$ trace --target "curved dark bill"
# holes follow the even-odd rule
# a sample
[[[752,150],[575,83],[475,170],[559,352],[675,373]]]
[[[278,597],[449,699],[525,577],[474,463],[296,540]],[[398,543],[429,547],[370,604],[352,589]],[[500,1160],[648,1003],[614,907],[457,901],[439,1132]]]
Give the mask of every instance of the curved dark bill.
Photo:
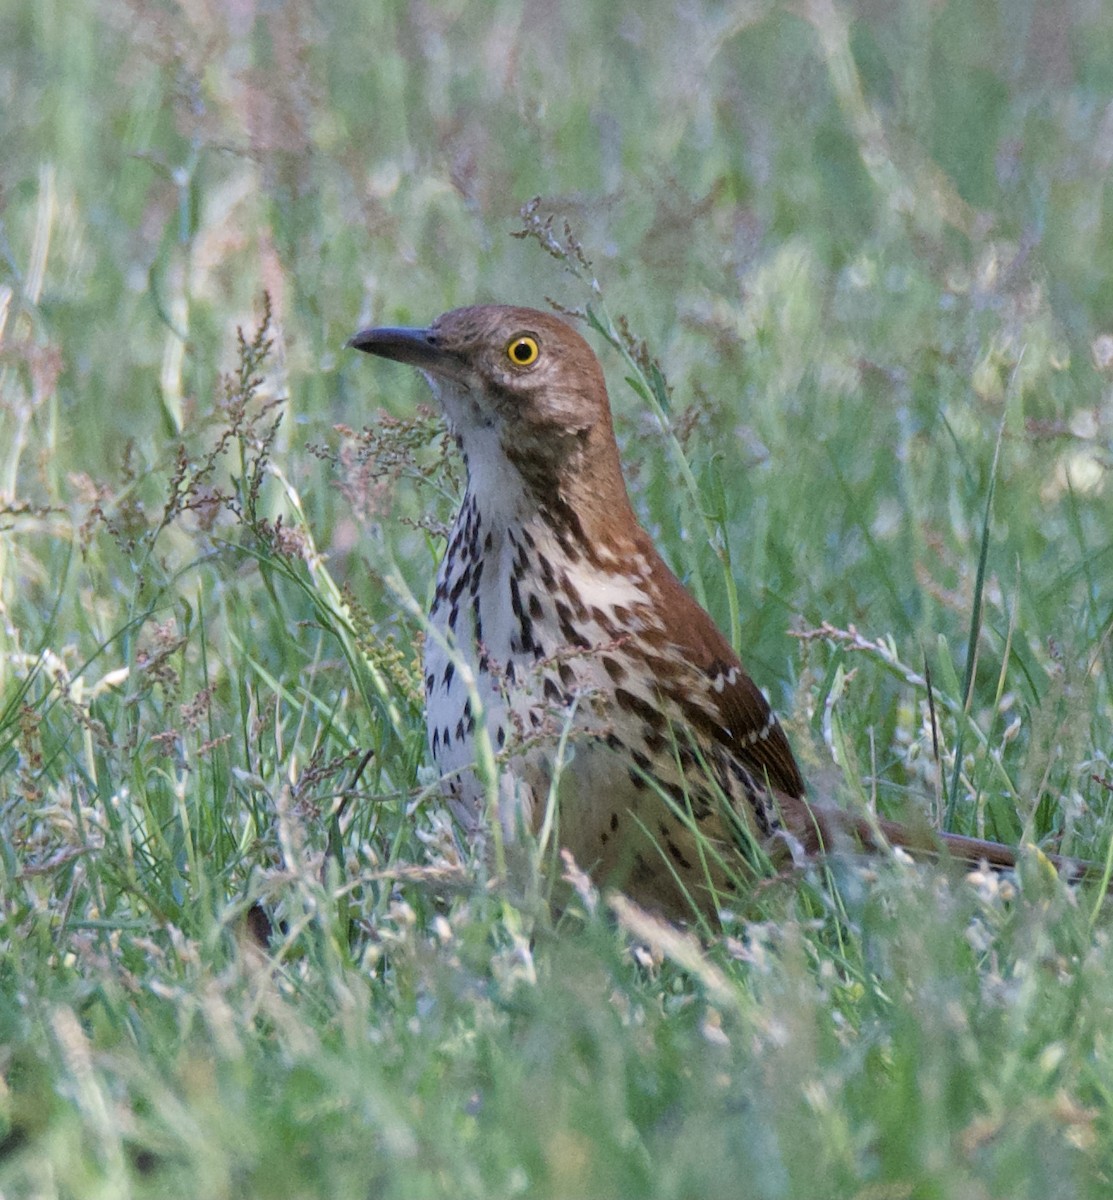
[[[429,330],[421,328],[396,328],[368,328],[357,333],[346,344],[361,351],[438,373],[451,373],[457,364],[456,357],[437,346]]]

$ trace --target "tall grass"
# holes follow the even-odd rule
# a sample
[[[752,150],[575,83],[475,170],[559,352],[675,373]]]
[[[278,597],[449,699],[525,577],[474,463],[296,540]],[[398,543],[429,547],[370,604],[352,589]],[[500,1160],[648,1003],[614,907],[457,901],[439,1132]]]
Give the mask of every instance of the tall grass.
[[[6,1196],[1100,1197],[1109,1192],[1113,956],[1101,894],[1059,882],[1040,849],[1113,862],[1113,540],[1109,517],[1112,241],[1107,229],[1112,23],[1100,6],[860,4],[527,5],[493,2],[217,6],[58,2],[0,12],[0,1168]],[[766,883],[704,941],[595,894],[584,879],[562,918],[508,894],[460,856],[423,752],[419,622],[462,478],[418,379],[344,351],[346,337],[371,321],[422,323],[451,306],[488,298],[578,311],[607,369],[632,500],[669,560],[712,612],[782,711],[815,794],[1032,846],[1014,879],[888,862],[838,864]]]

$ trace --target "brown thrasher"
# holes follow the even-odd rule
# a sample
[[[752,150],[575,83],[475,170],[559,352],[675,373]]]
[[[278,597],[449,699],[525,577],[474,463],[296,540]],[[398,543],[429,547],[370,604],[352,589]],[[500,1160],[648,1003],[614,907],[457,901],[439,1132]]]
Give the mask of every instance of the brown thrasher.
[[[934,850],[942,840],[959,858],[1012,866],[1015,853],[997,843],[909,830],[806,802],[804,784],[782,727],[723,635],[666,565],[633,513],[624,484],[602,368],[587,342],[562,320],[529,308],[478,305],[445,313],[426,329],[370,328],[353,336],[350,346],[421,369],[442,406],[467,467],[467,488],[438,575],[425,646],[425,684],[429,744],[451,807],[470,840],[482,840],[492,800],[507,841],[539,829],[552,801],[558,840],[598,882],[617,886],[641,903],[674,918],[713,917],[746,879],[746,846],[787,843],[809,855],[840,841],[875,850],[879,841]],[[476,738],[481,721],[493,755]],[[490,765],[477,770],[477,753]]]

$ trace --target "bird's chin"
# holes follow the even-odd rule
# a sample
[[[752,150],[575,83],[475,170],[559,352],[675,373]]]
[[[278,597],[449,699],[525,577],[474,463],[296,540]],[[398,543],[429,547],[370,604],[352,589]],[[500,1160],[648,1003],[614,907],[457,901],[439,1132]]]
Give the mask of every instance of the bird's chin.
[[[466,381],[451,379],[426,373],[431,388],[454,432],[465,436],[470,430],[490,430],[497,422],[497,416],[481,403],[482,389],[473,389]]]
[[[472,388],[466,380],[427,370],[422,370],[422,374],[428,383],[437,400],[447,409],[468,402],[472,392]]]

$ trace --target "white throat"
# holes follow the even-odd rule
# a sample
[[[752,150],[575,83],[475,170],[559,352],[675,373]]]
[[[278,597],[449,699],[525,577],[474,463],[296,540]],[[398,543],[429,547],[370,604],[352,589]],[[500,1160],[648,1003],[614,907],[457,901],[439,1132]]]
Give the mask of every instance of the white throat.
[[[477,392],[461,383],[425,374],[445,413],[450,426],[459,439],[468,470],[468,489],[487,527],[499,530],[524,523],[535,513],[536,506],[530,499],[519,473],[503,448],[504,427],[500,416],[482,408],[476,399]]]

